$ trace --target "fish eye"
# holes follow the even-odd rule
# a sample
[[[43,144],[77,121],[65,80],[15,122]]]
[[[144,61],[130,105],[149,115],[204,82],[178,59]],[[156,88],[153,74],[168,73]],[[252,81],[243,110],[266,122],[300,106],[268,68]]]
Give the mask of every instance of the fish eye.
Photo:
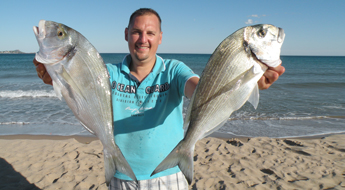
[[[63,36],[63,34],[60,30],[60,32],[58,32],[58,36],[61,37]]]
[[[267,32],[266,30],[262,29],[260,29],[257,33],[257,35],[261,38],[265,37],[265,36]]]
[[[57,36],[59,39],[63,39],[65,36],[65,30],[64,32],[63,28],[59,28],[57,31]]]

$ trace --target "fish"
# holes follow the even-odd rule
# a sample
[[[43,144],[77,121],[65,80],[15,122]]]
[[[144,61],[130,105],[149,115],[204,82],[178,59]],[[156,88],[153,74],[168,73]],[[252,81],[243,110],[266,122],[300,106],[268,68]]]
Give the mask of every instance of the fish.
[[[172,167],[178,166],[184,175],[189,184],[192,184],[194,168],[193,163],[194,149],[197,141],[209,135],[221,127],[228,119],[233,112],[241,108],[247,101],[251,103],[256,110],[259,102],[259,90],[257,82],[261,78],[268,67],[278,67],[282,62],[280,58],[281,47],[285,37],[284,29],[268,24],[261,24],[241,28],[236,31],[223,40],[214,51],[206,65],[202,73],[198,84],[194,92],[188,107],[184,123],[185,136],[160,164],[156,167],[151,176]]]
[[[63,24],[52,21],[40,20],[38,26],[33,27],[34,33],[38,42],[39,50],[34,57],[38,62],[43,63],[53,82],[53,87],[56,94],[59,99],[64,99],[76,118],[80,121],[81,125],[100,140],[103,146],[105,175],[106,182],[107,186],[117,170],[125,174],[135,181],[137,181],[136,176],[119,148],[116,144],[114,138],[114,132],[111,87],[107,69],[101,56],[95,48],[82,34],[71,28]]]

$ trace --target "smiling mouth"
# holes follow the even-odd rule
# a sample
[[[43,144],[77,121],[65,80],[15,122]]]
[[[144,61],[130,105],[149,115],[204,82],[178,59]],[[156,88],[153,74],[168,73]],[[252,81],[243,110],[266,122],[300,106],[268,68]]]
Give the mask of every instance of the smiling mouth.
[[[138,49],[148,49],[148,47],[138,47]]]
[[[149,46],[136,45],[136,49],[139,50],[145,50],[149,49]]]

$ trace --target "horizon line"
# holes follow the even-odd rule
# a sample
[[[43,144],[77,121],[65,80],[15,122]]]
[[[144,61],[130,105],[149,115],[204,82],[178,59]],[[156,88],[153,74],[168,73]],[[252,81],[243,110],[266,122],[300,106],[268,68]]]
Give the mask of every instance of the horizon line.
[[[345,55],[303,55],[299,54],[295,55],[291,54],[285,54],[287,55],[285,55],[283,54],[279,56],[317,56],[315,57],[320,56],[325,56],[344,57]],[[170,53],[164,52],[160,52],[155,54],[194,54],[203,55],[201,54],[208,55],[212,55],[212,53]],[[19,50],[22,53],[3,53],[1,52],[10,51],[19,51],[17,50],[6,50],[4,51],[0,51],[0,54],[8,54],[6,55],[11,54],[34,54],[37,52],[32,52],[26,53],[28,52],[23,52]],[[116,52],[118,53],[112,52],[98,52],[101,54],[129,54],[129,52]]]

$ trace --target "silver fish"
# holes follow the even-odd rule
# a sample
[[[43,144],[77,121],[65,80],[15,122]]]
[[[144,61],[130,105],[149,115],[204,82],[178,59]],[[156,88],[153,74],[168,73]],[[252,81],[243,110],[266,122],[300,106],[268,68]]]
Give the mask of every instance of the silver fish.
[[[193,178],[193,159],[195,143],[200,139],[210,134],[221,127],[228,119],[232,113],[242,107],[247,100],[256,108],[259,101],[258,81],[262,76],[268,67],[275,67],[281,64],[280,55],[280,50],[285,37],[284,30],[271,25],[264,24],[245,27],[238,30],[221,42],[210,58],[201,76],[190,103],[185,120],[184,128],[188,128],[184,138],[157,167],[152,174],[153,175],[164,170],[178,165],[190,185]]]
[[[67,104],[81,124],[89,131],[99,138],[103,146],[105,175],[107,185],[117,170],[127,175],[134,180],[137,181],[134,173],[117,145],[115,144],[113,130],[113,118],[111,89],[108,72],[103,60],[97,51],[93,46],[83,35],[69,27],[62,24],[51,21],[40,20],[39,27],[34,26],[33,29],[39,45],[39,50],[35,55],[36,60],[44,64],[53,81],[53,86],[56,93],[60,100],[62,96]]]

